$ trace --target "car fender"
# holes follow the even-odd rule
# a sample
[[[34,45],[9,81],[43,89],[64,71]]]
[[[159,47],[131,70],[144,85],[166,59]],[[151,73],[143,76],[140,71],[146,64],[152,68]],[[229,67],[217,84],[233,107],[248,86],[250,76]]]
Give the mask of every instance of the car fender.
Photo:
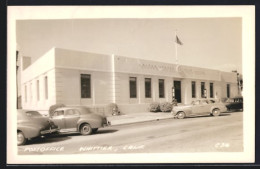
[[[210,110],[211,114],[214,109],[219,109],[221,112],[221,108],[218,106],[212,106]]]
[[[184,111],[187,117],[188,116],[192,114],[192,109],[190,108],[186,108]]]
[[[23,132],[25,138],[32,138],[40,136],[40,130],[41,128],[37,126],[33,125],[18,125],[17,127],[17,131],[19,131]]]
[[[80,126],[85,123],[89,124],[91,127],[92,128],[98,128],[102,127],[102,119],[93,117],[92,116],[90,117],[82,118],[81,117],[77,123],[77,128],[78,132],[80,130]]]
[[[184,110],[179,110],[184,112],[186,116],[188,116],[192,114],[192,110],[191,107],[186,107],[184,108],[182,109]]]
[[[191,113],[191,108],[181,108],[176,111],[177,112],[176,115],[180,112],[184,112],[186,116],[189,116]]]

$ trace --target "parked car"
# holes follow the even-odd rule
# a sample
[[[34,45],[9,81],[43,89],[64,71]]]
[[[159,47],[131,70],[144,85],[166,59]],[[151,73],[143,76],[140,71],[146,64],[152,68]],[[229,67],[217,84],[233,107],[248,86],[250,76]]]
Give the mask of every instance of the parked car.
[[[191,104],[174,106],[172,112],[175,118],[182,119],[189,116],[207,115],[218,116],[220,115],[220,113],[224,112],[227,110],[225,105],[221,102],[217,100],[211,99],[199,99],[191,102]]]
[[[60,130],[60,132],[78,132],[83,135],[89,135],[97,131],[99,127],[103,127],[108,124],[106,117],[97,114],[91,113],[87,107],[63,107],[55,110],[51,116],[51,120],[57,125],[59,126]]]
[[[58,132],[58,126],[57,126],[47,117],[42,116],[38,111],[30,110],[17,110],[17,145],[22,145],[26,144],[27,140],[37,137],[45,135],[56,132]]]
[[[243,97],[239,96],[238,97],[230,98],[227,99],[225,103],[226,106],[229,111],[232,110],[241,110],[239,109],[243,110]]]

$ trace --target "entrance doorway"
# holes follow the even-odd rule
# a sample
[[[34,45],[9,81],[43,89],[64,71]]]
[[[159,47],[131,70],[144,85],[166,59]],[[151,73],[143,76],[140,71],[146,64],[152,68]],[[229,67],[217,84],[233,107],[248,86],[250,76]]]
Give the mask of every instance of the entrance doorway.
[[[174,80],[175,95],[175,99],[176,99],[178,103],[181,103],[181,81],[176,81]]]

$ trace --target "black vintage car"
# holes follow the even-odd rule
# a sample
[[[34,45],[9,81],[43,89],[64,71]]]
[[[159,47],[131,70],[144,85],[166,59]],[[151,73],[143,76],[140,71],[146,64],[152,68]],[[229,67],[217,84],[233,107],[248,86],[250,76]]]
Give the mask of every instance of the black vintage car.
[[[229,111],[232,110],[243,110],[243,97],[241,96],[237,96],[239,97],[228,98],[225,103],[226,106]]]

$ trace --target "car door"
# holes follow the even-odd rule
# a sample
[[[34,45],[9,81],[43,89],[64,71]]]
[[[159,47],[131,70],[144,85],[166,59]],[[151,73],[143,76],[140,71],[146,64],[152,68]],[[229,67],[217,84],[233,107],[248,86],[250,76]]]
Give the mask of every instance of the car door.
[[[58,110],[56,111],[55,111],[51,117],[51,119],[60,129],[64,129],[65,127],[64,112],[64,110]]]
[[[197,100],[193,102],[192,105],[192,115],[199,115],[201,111],[201,105],[202,107],[200,100]]]
[[[67,109],[65,112],[65,117],[64,115],[66,129],[68,130],[75,131],[77,130],[77,123],[80,117],[80,114],[78,110],[74,109]]]
[[[202,107],[201,105],[201,114],[209,114],[211,111],[212,104],[209,104],[211,103],[207,100],[202,100],[201,103]]]

